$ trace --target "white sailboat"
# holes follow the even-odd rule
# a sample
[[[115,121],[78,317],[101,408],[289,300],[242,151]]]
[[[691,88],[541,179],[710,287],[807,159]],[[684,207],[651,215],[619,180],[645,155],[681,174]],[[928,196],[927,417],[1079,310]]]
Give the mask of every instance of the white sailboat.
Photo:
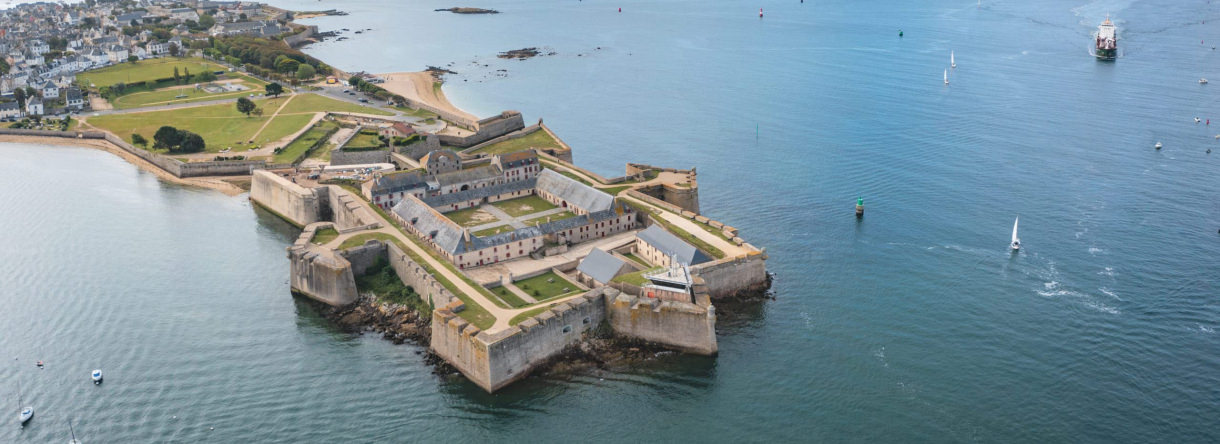
[[[947,70],[945,70],[944,73],[944,82],[945,84],[949,84],[949,81],[947,77]]]
[[[1014,225],[1013,230],[1011,241],[1011,249],[1015,251],[1020,249],[1020,241],[1018,235],[1018,229],[1019,217],[1014,221]]]
[[[20,423],[22,427],[33,417],[34,412],[33,407],[23,406],[24,403],[21,394],[20,387],[18,383],[18,393],[20,413],[19,415]]]
[[[956,65],[954,57],[954,53],[951,49],[951,68],[956,68]]]
[[[74,430],[73,430],[70,419],[69,418],[68,423],[70,429],[71,439],[69,443],[70,444],[80,444],[82,443],[78,440],[77,440],[74,434]]]

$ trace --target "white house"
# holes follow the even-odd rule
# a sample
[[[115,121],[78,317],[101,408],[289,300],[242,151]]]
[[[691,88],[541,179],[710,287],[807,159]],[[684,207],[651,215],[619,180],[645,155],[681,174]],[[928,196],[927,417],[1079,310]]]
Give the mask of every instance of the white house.
[[[26,112],[30,115],[44,115],[44,109],[43,104],[41,100],[37,98],[27,99]]]
[[[163,55],[168,53],[169,44],[164,42],[151,41],[147,44],[146,49],[151,56],[158,56]]]
[[[0,104],[0,118],[13,118],[22,117],[22,110],[17,102],[5,102]]]
[[[47,82],[49,83],[44,84],[42,89],[41,89],[43,97],[48,99],[53,98],[59,98],[60,94],[59,88],[53,83]]]
[[[66,93],[65,100],[66,106],[72,109],[79,110],[84,107],[84,100],[80,91],[75,88],[69,88]]]

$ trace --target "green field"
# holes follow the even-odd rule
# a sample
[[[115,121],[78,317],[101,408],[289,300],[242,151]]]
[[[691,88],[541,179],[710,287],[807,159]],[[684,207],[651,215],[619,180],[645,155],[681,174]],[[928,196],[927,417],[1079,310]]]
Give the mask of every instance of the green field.
[[[246,141],[255,135],[271,117],[248,117],[236,111],[235,104],[222,104],[155,112],[123,114],[114,114],[87,118],[90,124],[112,132],[124,140],[130,140],[131,133],[139,133],[151,142],[157,129],[165,125],[194,132],[204,137],[208,152],[216,152],[227,147],[232,147],[239,151]],[[252,143],[259,145],[285,137],[301,129],[312,119],[309,115],[277,116],[258,136]],[[267,110],[274,110],[286,99],[255,99],[256,104]]]
[[[650,268],[654,265],[649,263],[649,262],[638,256],[633,253],[627,253],[622,255],[623,256],[645,267]]]
[[[532,296],[540,302],[572,294],[578,293],[582,291],[579,287],[563,278],[552,271],[526,279],[514,282],[514,285]]]
[[[227,71],[226,67],[198,58],[182,58],[166,57],[145,60],[134,63],[124,63],[78,74],[77,79],[78,83],[85,86],[108,86],[118,83],[135,83],[173,77],[175,66],[183,75],[187,69],[194,75],[206,71]]]
[[[252,94],[262,96],[264,91],[262,86],[244,82],[239,82],[250,89],[242,91],[218,93],[210,93],[201,89],[197,89],[192,85],[177,87],[164,88],[153,91],[139,92],[123,95],[112,101],[113,106],[117,109],[127,109],[148,106],[155,106],[225,99],[230,98],[234,99]]]
[[[513,308],[519,308],[524,307],[530,304],[522,299],[511,291],[504,287],[498,287],[490,291]]]
[[[338,124],[332,121],[323,120],[316,124],[274,156],[273,163],[279,164],[290,163],[294,162],[319,140],[330,135],[331,131],[338,127]]]
[[[382,146],[382,142],[375,133],[371,134],[365,130],[357,134],[348,141],[342,148],[355,150],[380,148]]]
[[[641,286],[650,281],[643,276],[646,274],[651,274],[665,269],[662,267],[657,267],[620,275],[611,280],[614,282],[626,283],[638,286]]]
[[[472,234],[475,236],[484,237],[511,231],[514,229],[511,226],[506,224],[507,225],[501,225],[486,229],[473,232]]]
[[[312,242],[319,245],[325,244],[333,240],[339,236],[339,232],[332,227],[327,227],[315,231],[315,233]]]
[[[529,148],[561,148],[558,142],[545,131],[540,129],[526,136],[508,140],[489,145],[474,151],[475,153],[498,154],[509,153],[523,150]]]
[[[330,98],[311,93],[299,94],[280,113],[293,113],[327,111],[334,112],[348,112],[387,116],[394,115],[391,112],[381,109],[366,106],[358,105],[335,99]]]
[[[633,187],[633,185],[624,185],[622,186],[611,187],[605,188],[600,188],[599,190],[611,195],[616,195],[620,193],[625,190]]]
[[[530,196],[495,202],[491,204],[513,217],[519,217],[556,208],[556,206],[542,198],[536,195],[528,195]]]
[[[565,211],[563,212],[549,215],[523,221],[524,225],[532,226],[543,223],[559,221],[562,220],[577,217],[577,215],[569,211]]]
[[[495,216],[477,207],[473,207],[451,212],[444,214],[447,218],[461,226],[466,227],[472,227],[494,222],[498,220]]]

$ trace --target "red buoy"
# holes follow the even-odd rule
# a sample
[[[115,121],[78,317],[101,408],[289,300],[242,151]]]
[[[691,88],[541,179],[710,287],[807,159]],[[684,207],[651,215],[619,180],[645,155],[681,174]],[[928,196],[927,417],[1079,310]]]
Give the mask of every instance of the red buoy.
[[[763,8],[760,8],[759,13],[759,17],[762,18],[763,16]]]

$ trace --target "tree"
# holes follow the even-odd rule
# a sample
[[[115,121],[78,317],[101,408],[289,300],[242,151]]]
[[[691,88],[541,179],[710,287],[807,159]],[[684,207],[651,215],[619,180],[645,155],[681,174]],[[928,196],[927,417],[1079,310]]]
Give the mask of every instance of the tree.
[[[216,75],[212,71],[206,70],[199,74],[195,75],[195,81],[203,83],[204,82],[211,82],[216,80]]]
[[[159,148],[172,150],[182,142],[182,136],[179,130],[170,126],[161,126],[154,135],[154,148]]]
[[[178,148],[180,152],[190,153],[203,151],[206,147],[204,140],[200,135],[184,130],[180,130],[180,134],[181,142]]]
[[[180,73],[177,66],[175,66],[173,72],[173,78],[176,84],[180,84],[181,80]]]
[[[183,83],[187,83],[191,82],[192,77],[189,71],[189,68],[184,68],[184,70]]]
[[[269,83],[266,87],[266,94],[271,96],[276,97],[284,92],[283,86],[278,83],[272,82],[274,83]]]
[[[198,26],[203,29],[208,29],[212,27],[216,24],[215,18],[210,15],[205,14],[200,17],[198,21]]]
[[[18,103],[19,107],[24,108],[26,100],[25,91],[20,88],[15,88],[13,92],[15,98]]]
[[[244,97],[242,97],[237,100],[236,105],[237,110],[242,113],[248,116],[253,112],[256,106],[252,101]]]
[[[147,146],[148,141],[141,135],[137,133],[132,133],[131,138],[133,145]]]
[[[240,13],[239,16],[239,21],[247,21],[248,19],[248,17],[246,13]]]
[[[168,53],[172,56],[177,57],[179,54],[179,49],[180,49],[176,43],[170,43],[168,47]]]
[[[126,59],[130,62],[133,63],[135,63],[139,60],[138,56],[134,55],[128,55],[130,56]]]
[[[313,78],[316,74],[316,70],[311,66],[307,64],[301,64],[297,70],[296,77],[301,80],[305,80]]]

